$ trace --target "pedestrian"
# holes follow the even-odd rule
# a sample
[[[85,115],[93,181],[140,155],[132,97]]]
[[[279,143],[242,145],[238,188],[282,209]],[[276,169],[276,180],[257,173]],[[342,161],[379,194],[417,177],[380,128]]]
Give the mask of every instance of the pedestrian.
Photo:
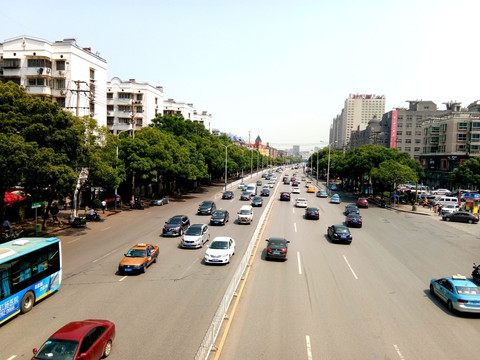
[[[106,203],[105,199],[104,200],[103,199],[101,203],[101,207],[103,212],[104,215],[106,207]]]
[[[8,219],[5,219],[3,224],[4,232],[9,232],[11,227],[10,223]]]

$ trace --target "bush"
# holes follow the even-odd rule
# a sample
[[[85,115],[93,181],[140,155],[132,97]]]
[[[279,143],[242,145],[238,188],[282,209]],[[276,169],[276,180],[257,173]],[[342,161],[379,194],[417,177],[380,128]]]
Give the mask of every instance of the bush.
[[[95,208],[100,208],[101,206],[101,200],[97,198],[95,198],[92,202],[92,207]]]

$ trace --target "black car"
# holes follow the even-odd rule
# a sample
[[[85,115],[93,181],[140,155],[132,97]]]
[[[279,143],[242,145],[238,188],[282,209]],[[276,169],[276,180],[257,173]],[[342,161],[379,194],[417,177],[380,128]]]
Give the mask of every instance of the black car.
[[[216,207],[215,203],[212,201],[204,201],[199,205],[198,212],[196,212],[200,215],[210,215],[215,211]]]
[[[352,236],[347,226],[341,225],[332,225],[327,228],[327,233],[331,241],[342,241],[347,243],[350,244],[352,240]]]
[[[248,191],[243,191],[240,197],[240,200],[250,200],[251,198],[251,193]]]
[[[345,222],[348,227],[362,227],[362,217],[358,214],[352,212],[347,215]]]
[[[447,221],[465,222],[470,224],[477,223],[479,222],[479,218],[478,214],[473,214],[469,212],[463,211],[452,212],[454,213],[445,214],[442,216],[442,220]]]
[[[345,208],[344,214],[347,215],[351,214],[349,213],[359,214],[360,212],[358,206],[354,204],[348,204],[350,205],[346,205]]]
[[[280,201],[290,201],[291,196],[289,192],[282,192],[280,195]]]
[[[225,191],[222,196],[222,199],[234,199],[234,195],[233,191]]]
[[[229,213],[227,210],[219,209],[220,210],[215,210],[211,217],[210,222],[211,225],[225,225],[229,220]]]
[[[162,231],[163,236],[179,236],[183,235],[184,231],[189,227],[190,223],[190,222],[189,218],[185,215],[177,215],[172,217],[165,223],[165,224],[163,228],[163,233]]]
[[[267,242],[265,257],[268,260],[274,258],[285,260],[286,260],[288,251],[288,245],[289,241],[284,238],[279,238],[273,237],[266,240]]]
[[[263,203],[263,198],[259,196],[256,196],[252,199],[251,204],[252,206],[257,207],[262,207]]]
[[[319,208],[315,207],[307,207],[305,211],[305,218],[308,219],[314,219],[318,220],[319,218]]]
[[[270,190],[266,188],[265,188],[261,190],[260,196],[269,196],[270,194]]]

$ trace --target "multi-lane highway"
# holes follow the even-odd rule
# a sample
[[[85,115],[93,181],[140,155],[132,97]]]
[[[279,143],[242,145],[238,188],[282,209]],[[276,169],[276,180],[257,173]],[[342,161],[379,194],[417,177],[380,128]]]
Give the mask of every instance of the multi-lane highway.
[[[278,202],[278,192],[291,187],[280,183],[276,192],[266,199],[274,202],[236,312],[229,315],[230,329],[223,345],[215,355],[223,359],[472,359],[478,352],[475,345],[480,333],[480,317],[451,315],[441,303],[428,294],[429,279],[459,273],[469,274],[471,263],[480,259],[480,242],[475,225],[443,223],[436,217],[421,216],[372,207],[361,211],[364,221],[363,229],[352,229],[354,239],[351,245],[333,244],[325,236],[327,225],[342,222],[345,202],[354,200],[342,195],[343,204],[335,205],[307,193],[301,183],[302,197],[320,208],[320,220],[304,220],[304,210],[294,208],[294,194],[291,202]],[[256,208],[253,225],[239,225],[234,222],[238,210],[245,202],[239,200],[240,191],[235,189],[235,200],[221,200],[221,187],[208,187],[204,193],[189,194],[180,201],[142,211],[129,211],[108,217],[103,223],[89,223],[86,230],[72,229],[61,233],[64,266],[63,283],[58,293],[36,305],[30,313],[19,316],[0,327],[0,360],[30,359],[33,347],[38,347],[50,334],[69,321],[95,318],[114,321],[118,330],[110,359],[193,359],[233,273],[254,231],[263,208]],[[180,239],[159,237],[163,224],[172,215],[187,214],[193,223],[207,223],[210,216],[196,216],[197,204],[206,199],[214,199],[219,207],[230,211],[230,223],[223,227],[210,227],[211,237],[227,234],[236,240],[237,248],[231,264],[224,266],[205,266],[202,261],[205,249],[187,250],[178,247]],[[149,268],[146,274],[125,276],[116,273],[118,263],[129,247],[139,241],[160,245],[160,260]],[[264,241],[268,236],[283,236],[291,241],[288,262],[264,261]]]

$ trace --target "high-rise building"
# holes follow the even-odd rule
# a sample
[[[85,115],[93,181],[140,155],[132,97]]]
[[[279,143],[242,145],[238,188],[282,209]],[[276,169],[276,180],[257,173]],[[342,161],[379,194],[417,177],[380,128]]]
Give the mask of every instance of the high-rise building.
[[[96,53],[93,53],[90,47],[81,47],[77,45],[75,39],[64,39],[53,43],[36,38],[25,36],[6,40],[0,44],[0,81],[5,82],[11,81],[25,88],[27,93],[33,96],[58,103],[60,107],[78,116],[89,116],[97,120],[100,126],[106,125],[106,104],[107,62]]]

